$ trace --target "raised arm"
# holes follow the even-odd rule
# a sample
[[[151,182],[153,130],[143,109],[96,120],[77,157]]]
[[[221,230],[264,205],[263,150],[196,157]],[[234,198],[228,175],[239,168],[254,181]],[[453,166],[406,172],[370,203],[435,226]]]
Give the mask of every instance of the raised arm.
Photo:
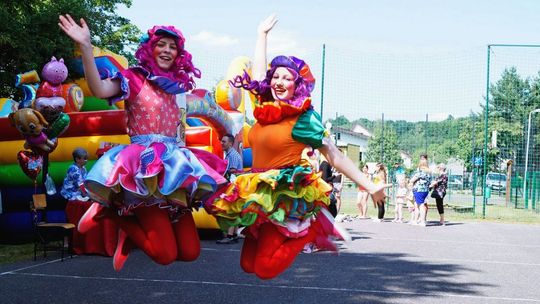
[[[259,81],[264,79],[266,73],[267,67],[267,36],[269,31],[273,28],[277,21],[275,14],[272,14],[259,24],[257,32],[258,33],[253,64],[252,79]]]
[[[375,184],[368,179],[356,166],[350,159],[340,152],[330,138],[323,138],[323,146],[319,149],[331,165],[358,185],[366,189],[372,196],[374,202],[382,201],[386,196],[384,192],[384,189],[392,185],[384,184]]]
[[[108,98],[117,95],[121,93],[119,82],[108,79],[101,80],[97,67],[94,60],[93,51],[93,47],[91,43],[90,31],[84,19],[80,18],[80,25],[75,22],[69,14],[64,15],[66,16],[60,15],[58,26],[78,45],[82,55],[82,60],[85,77],[90,89],[95,96],[101,98]]]

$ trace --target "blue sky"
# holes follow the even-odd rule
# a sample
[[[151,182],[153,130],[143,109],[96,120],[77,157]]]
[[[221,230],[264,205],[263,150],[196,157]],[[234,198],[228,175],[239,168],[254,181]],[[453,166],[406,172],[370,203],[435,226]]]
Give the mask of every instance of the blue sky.
[[[319,81],[313,96],[316,109],[320,112],[322,53],[322,45],[326,44],[326,54],[324,98],[324,116],[344,115],[351,119],[362,117],[379,118],[383,112],[386,119],[423,120],[427,113],[432,120],[444,119],[448,114],[462,117],[471,111],[477,111],[485,93],[486,72],[486,45],[494,43],[517,44],[540,44],[540,1],[527,0],[505,1],[498,0],[408,1],[387,0],[371,1],[331,1],[312,0],[282,1],[237,0],[211,1],[134,0],[131,8],[119,8],[118,13],[128,18],[143,31],[156,24],[172,24],[181,29],[187,40],[186,48],[193,54],[195,63],[203,71],[203,77],[198,83],[199,87],[210,89],[214,83],[225,75],[229,63],[237,56],[242,55],[252,57],[258,23],[271,13],[276,13],[279,21],[269,37],[269,55],[287,54],[305,58]],[[517,66],[521,75],[534,76],[540,68],[540,49],[498,49],[493,50],[491,79],[495,81],[503,68],[510,65]]]

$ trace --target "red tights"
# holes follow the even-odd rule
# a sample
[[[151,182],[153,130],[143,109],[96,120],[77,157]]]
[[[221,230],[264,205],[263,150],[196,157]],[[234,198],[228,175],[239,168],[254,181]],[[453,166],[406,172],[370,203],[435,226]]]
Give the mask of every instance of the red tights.
[[[240,265],[246,273],[253,273],[262,279],[271,279],[279,275],[289,267],[306,244],[314,241],[316,236],[314,229],[311,228],[306,236],[299,238],[289,238],[280,233],[276,227],[270,223],[265,223],[260,226],[258,234],[258,239],[256,239],[249,233],[247,234],[242,248]]]
[[[118,224],[127,234],[130,240],[153,260],[157,263],[165,265],[172,263],[176,260],[185,261],[192,261],[198,258],[200,251],[200,243],[196,227],[191,213],[187,213],[181,216],[176,223],[171,224],[168,213],[169,212],[156,206],[149,207],[141,207],[133,209],[134,217],[116,217],[115,219]]]

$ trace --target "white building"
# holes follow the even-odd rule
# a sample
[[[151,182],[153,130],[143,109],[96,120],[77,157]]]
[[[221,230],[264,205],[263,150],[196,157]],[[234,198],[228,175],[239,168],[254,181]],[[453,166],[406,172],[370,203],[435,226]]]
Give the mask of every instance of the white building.
[[[364,127],[359,125],[355,125],[351,130],[346,128],[338,127],[332,127],[331,132],[332,137],[334,138],[338,147],[342,149],[347,156],[358,166],[361,161],[365,160],[365,152],[367,151],[369,138],[373,135]]]

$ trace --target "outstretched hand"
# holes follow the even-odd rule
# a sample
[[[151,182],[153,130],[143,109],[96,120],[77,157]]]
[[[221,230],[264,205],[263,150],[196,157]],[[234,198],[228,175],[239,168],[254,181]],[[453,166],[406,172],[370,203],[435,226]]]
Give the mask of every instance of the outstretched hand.
[[[387,188],[392,187],[392,184],[377,184],[373,191],[370,193],[372,198],[373,202],[384,202],[386,197],[387,197],[384,190]]]
[[[80,24],[82,25],[77,24],[69,14],[64,15],[66,16],[60,15],[59,17],[59,21],[58,25],[71,39],[77,43],[82,46],[87,46],[91,45],[90,31],[84,19],[80,18]]]
[[[277,19],[275,14],[272,14],[259,24],[258,29],[258,33],[261,34],[267,34],[274,26],[277,23],[278,19]]]

